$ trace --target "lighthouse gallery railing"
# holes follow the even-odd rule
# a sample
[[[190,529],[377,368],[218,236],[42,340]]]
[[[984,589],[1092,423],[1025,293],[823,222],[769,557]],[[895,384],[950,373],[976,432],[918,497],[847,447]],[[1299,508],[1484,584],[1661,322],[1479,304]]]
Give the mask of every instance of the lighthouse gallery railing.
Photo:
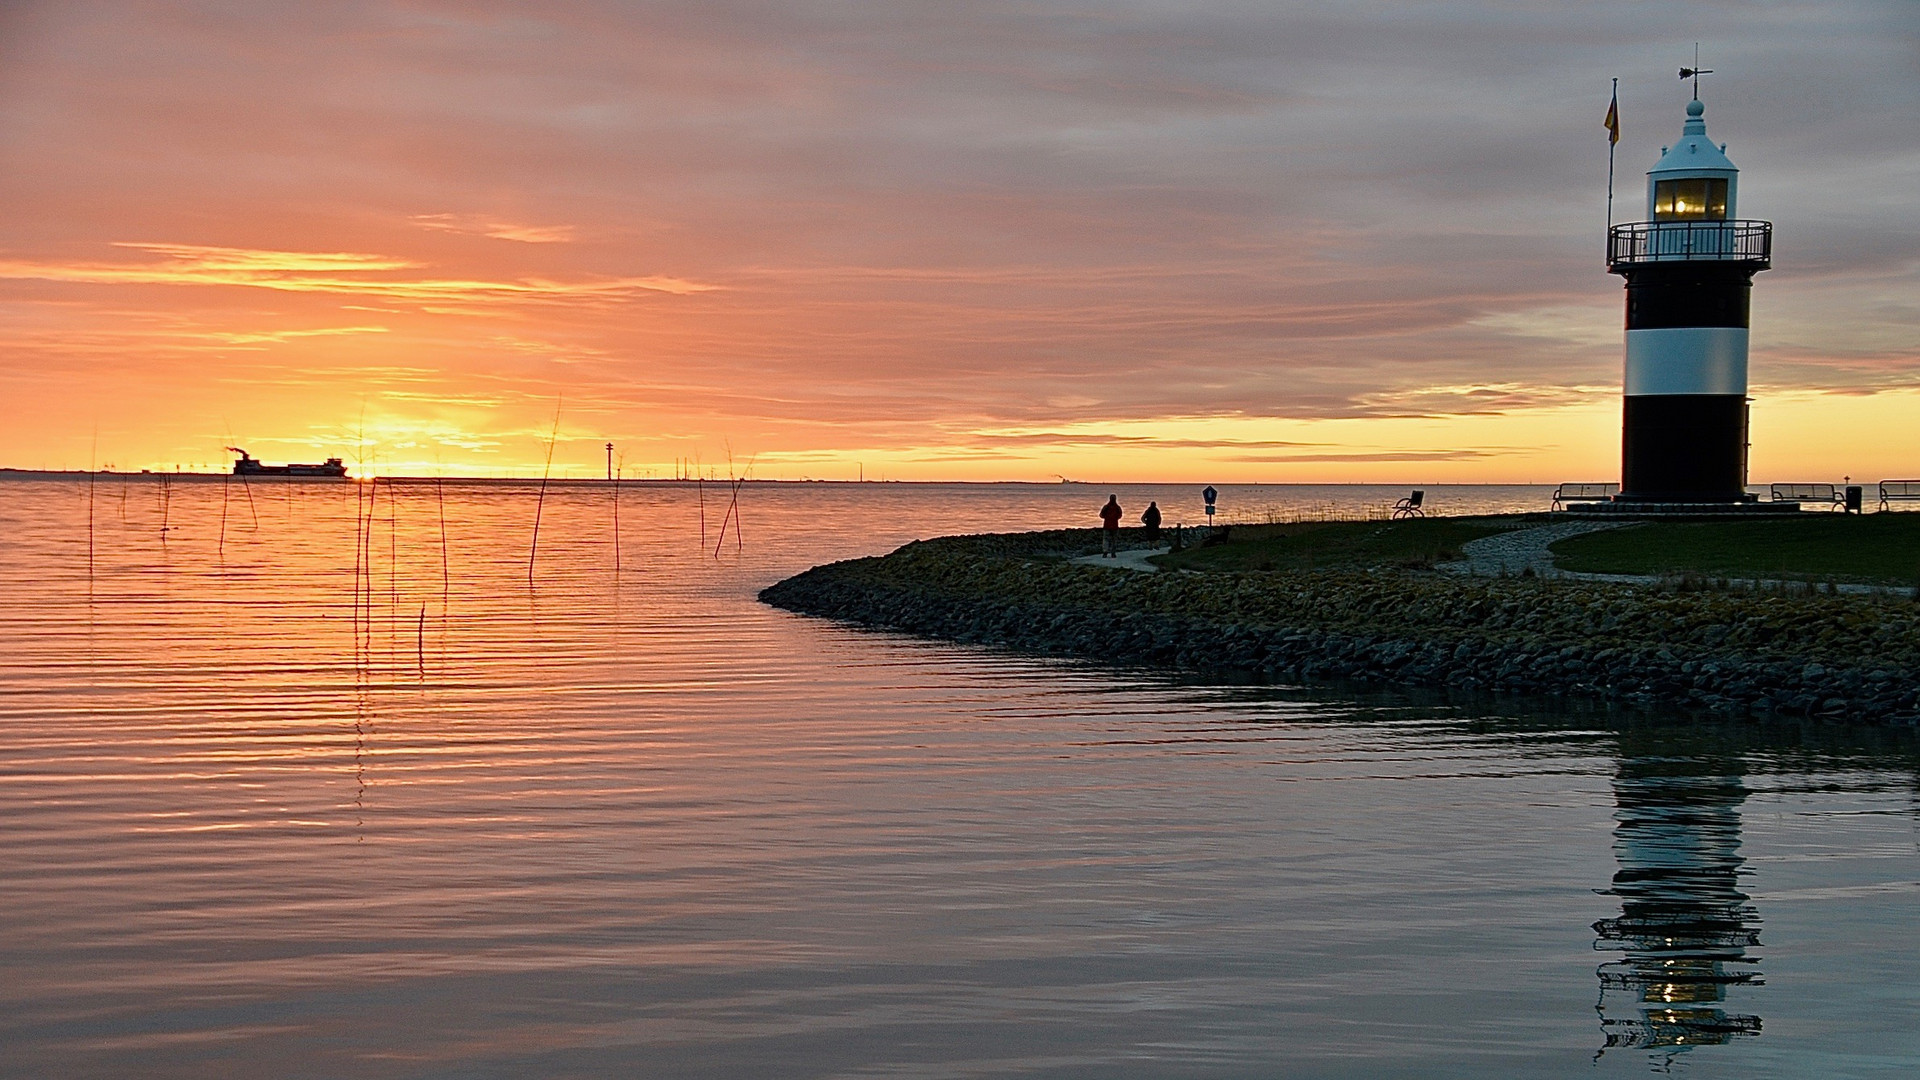
[[[1663,221],[1631,223],[1612,226],[1608,237],[1608,264],[1610,268],[1667,262],[1704,261],[1733,261],[1759,264],[1759,269],[1769,268],[1771,259],[1771,222],[1750,220],[1720,221]]]

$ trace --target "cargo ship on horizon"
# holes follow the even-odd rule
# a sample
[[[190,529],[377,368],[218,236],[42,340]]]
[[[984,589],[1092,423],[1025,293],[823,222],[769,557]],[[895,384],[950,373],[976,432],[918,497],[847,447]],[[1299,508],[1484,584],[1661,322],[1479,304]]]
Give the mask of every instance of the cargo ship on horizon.
[[[319,464],[291,464],[276,466],[269,466],[254,458],[243,448],[228,446],[228,450],[241,455],[234,463],[232,474],[242,476],[275,476],[331,478],[346,478],[347,471],[341,458],[332,457]]]

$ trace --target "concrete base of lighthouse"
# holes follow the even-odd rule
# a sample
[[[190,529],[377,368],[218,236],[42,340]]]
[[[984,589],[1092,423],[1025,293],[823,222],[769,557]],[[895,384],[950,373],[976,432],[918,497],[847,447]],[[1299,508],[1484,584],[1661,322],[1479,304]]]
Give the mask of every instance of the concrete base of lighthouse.
[[[1737,502],[1689,502],[1621,501],[1579,503],[1552,513],[1554,520],[1593,519],[1619,520],[1628,519],[1744,519],[1790,516],[1800,513],[1802,504],[1796,501],[1759,501],[1757,496],[1749,496],[1755,501]]]
[[[1749,500],[1745,490],[1748,435],[1748,405],[1744,394],[1687,394],[1628,395],[1624,399],[1622,475],[1622,491],[1617,501],[1706,503],[1713,502],[1739,503]]]

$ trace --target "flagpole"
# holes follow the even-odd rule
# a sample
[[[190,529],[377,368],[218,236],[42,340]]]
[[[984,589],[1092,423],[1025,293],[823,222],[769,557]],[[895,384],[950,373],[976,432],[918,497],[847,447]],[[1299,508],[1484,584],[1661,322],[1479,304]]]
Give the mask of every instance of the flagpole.
[[[1616,76],[1612,81],[1612,106],[1609,113],[1614,125],[1610,130],[1608,179],[1607,184],[1607,224],[1610,235],[1612,221],[1615,149],[1617,142],[1617,88],[1618,80]]]

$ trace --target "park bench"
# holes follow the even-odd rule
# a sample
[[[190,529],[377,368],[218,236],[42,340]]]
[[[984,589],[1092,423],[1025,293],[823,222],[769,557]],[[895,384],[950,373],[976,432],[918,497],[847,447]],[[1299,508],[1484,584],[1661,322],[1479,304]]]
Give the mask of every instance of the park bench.
[[[1901,501],[1920,501],[1920,479],[1908,479],[1904,480],[1883,480],[1878,483],[1880,511],[1888,511],[1890,502]]]
[[[1422,506],[1424,499],[1424,490],[1414,489],[1409,496],[1397,501],[1392,508],[1391,519],[1398,520],[1424,516]]]
[[[1790,501],[1808,503],[1824,504],[1833,509],[1845,509],[1845,499],[1840,489],[1829,483],[1775,483],[1770,486],[1770,499],[1775,502]]]
[[[1609,501],[1618,494],[1619,484],[1610,482],[1568,482],[1559,484],[1553,496],[1552,509],[1558,511],[1566,508],[1568,504],[1579,502],[1602,502]]]

